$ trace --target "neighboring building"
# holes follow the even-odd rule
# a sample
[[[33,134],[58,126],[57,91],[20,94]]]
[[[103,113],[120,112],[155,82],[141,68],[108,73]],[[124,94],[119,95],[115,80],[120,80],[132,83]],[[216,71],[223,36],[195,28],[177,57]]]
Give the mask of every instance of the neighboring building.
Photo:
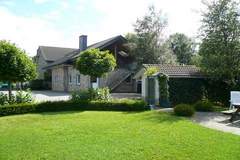
[[[37,66],[38,78],[36,79],[43,80],[44,78],[44,73],[47,71],[44,69],[43,68],[57,60],[63,57],[70,52],[71,52],[77,49],[67,48],[56,47],[44,46],[39,46],[39,48],[37,50],[37,54],[34,58],[35,62]]]
[[[120,35],[120,36],[113,37],[103,41],[87,46],[87,35],[83,35],[79,37],[79,49],[59,48],[54,47],[48,48],[39,47],[38,51],[39,61],[38,59],[39,71],[41,75],[43,71],[51,70],[52,90],[57,91],[63,91],[68,92],[76,90],[86,89],[92,87],[94,88],[99,87],[109,87],[112,92],[135,92],[135,84],[132,78],[133,73],[132,70],[132,61],[127,52],[127,50],[123,44],[127,42],[125,38]],[[106,77],[102,78],[98,78],[94,79],[86,75],[82,75],[79,71],[74,68],[74,64],[80,53],[81,52],[88,49],[92,49],[97,48],[101,50],[109,50],[114,56],[117,62],[117,66],[115,70],[109,73]]]
[[[201,80],[205,78],[201,72],[200,73],[200,69],[195,66],[191,65],[180,65],[160,64],[144,64],[140,70],[135,74],[133,78],[139,83],[136,83],[140,85],[138,87],[140,91],[143,99],[156,105],[159,105],[159,101],[161,101],[160,96],[159,89],[159,85],[157,76],[160,74],[164,74],[168,76],[169,77],[170,91],[171,89],[170,94],[180,94],[178,88],[174,89],[176,88],[172,88],[176,86],[171,86],[171,82],[175,80],[175,81],[180,79],[181,81],[176,85],[181,85],[186,88],[186,92],[200,92],[199,90],[195,90],[195,91],[188,89],[194,84],[187,84],[187,86],[181,82],[187,81],[191,83],[192,81],[193,83],[193,79]],[[157,73],[152,76],[147,77],[145,74],[146,70],[150,67],[155,67],[159,69],[158,73]]]

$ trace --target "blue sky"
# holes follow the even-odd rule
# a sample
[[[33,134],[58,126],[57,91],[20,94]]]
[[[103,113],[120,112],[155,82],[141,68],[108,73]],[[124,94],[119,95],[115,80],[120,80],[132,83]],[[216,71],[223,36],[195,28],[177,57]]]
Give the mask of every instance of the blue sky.
[[[1,20],[0,31],[0,39],[4,39],[9,40],[15,43],[20,47],[26,50],[29,55],[32,56],[36,54],[36,51],[39,45],[78,48],[78,37],[82,34],[88,35],[88,40],[89,44],[120,34],[124,35],[125,33],[133,31],[133,25],[137,18],[142,16],[146,13],[148,6],[153,5],[158,9],[161,9],[163,13],[168,19],[168,26],[165,31],[165,36],[177,32],[182,32],[192,37],[196,37],[200,23],[201,15],[200,11],[202,8],[201,0],[183,0],[179,1],[175,0],[0,0],[0,14]]]

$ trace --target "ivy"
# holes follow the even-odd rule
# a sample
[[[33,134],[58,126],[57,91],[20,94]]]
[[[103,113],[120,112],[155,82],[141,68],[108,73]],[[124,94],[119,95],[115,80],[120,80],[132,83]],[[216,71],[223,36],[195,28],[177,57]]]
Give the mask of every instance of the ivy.
[[[168,107],[169,105],[169,87],[168,85],[169,77],[165,74],[162,73],[158,75],[159,90],[160,98],[159,96],[160,100],[160,106],[164,107]]]

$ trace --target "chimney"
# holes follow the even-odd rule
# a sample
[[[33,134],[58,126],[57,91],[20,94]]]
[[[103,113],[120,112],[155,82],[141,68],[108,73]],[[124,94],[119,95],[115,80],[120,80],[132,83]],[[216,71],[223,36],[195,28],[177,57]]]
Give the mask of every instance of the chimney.
[[[80,51],[83,51],[87,49],[87,35],[81,35],[79,38],[79,47]]]

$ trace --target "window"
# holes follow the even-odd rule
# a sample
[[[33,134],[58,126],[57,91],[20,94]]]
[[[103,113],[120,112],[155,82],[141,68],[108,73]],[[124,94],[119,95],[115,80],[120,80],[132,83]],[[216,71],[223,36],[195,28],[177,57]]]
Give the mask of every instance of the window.
[[[70,73],[69,78],[69,84],[73,83],[72,82],[72,75]]]
[[[77,84],[78,85],[80,85],[80,74],[77,74],[76,78]]]

